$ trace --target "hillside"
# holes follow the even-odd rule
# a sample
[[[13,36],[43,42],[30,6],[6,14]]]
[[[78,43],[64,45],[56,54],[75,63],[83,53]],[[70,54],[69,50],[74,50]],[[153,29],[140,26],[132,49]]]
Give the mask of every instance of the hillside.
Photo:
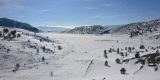
[[[128,37],[128,35],[109,35],[111,34],[103,35],[99,36],[86,34],[87,35],[75,34],[63,34],[45,33],[41,33],[41,35],[48,35],[49,37],[50,38],[55,39],[55,38],[62,41],[62,43],[66,43],[70,45],[67,46],[73,47],[68,49],[69,51],[70,52],[66,51],[66,56],[59,62],[63,62],[55,64],[60,67],[56,67],[54,79],[55,78],[58,80],[64,80],[62,79],[71,80],[158,80],[160,77],[158,76],[160,72],[159,69],[159,64],[160,66],[159,60],[160,54],[158,51],[160,50],[159,41],[160,40],[148,40],[148,38],[144,36],[145,37],[137,37],[133,39]],[[121,69],[123,71],[124,68],[125,74],[121,73]]]
[[[125,25],[114,30],[113,33],[124,34],[129,34],[133,33],[135,35],[142,35],[146,33],[150,33],[158,31],[160,28],[160,19],[156,19],[154,20],[142,22],[133,23]]]
[[[107,33],[108,30],[108,32],[109,33],[108,29],[109,30],[107,27],[104,27],[100,25],[94,25],[92,26],[85,26],[77,27],[66,32],[68,33],[81,34],[100,34],[105,33],[103,32]],[[105,31],[106,31],[106,32],[105,32]]]
[[[0,18],[0,26],[3,26],[12,28],[16,28],[25,29],[31,31],[36,32],[40,31],[38,29],[30,25],[30,24],[17,21],[6,18]]]
[[[81,34],[51,33],[44,32],[38,33],[34,33],[26,30],[14,28],[9,28],[8,27],[9,31],[3,30],[7,28],[0,28],[0,74],[0,79],[3,80],[159,80],[160,76],[159,77],[160,69],[159,71],[160,61],[160,46],[159,40],[155,38],[160,34],[155,34],[153,35],[140,37],[130,38],[127,34],[121,35],[113,35],[109,34],[101,35],[92,35],[88,34],[82,35]],[[16,34],[12,32],[16,30]]]

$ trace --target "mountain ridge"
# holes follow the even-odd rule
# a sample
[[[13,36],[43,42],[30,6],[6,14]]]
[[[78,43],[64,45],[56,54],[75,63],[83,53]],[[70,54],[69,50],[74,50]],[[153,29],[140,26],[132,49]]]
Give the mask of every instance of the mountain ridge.
[[[124,25],[113,30],[113,33],[120,33],[125,34],[123,33],[130,34],[130,32],[139,31],[145,32],[145,33],[154,31],[155,30],[160,29],[160,18],[158,19],[156,19],[148,21],[137,22]]]
[[[107,27],[106,27],[99,25],[95,25],[91,26],[85,26],[75,27],[75,28],[68,31],[66,32],[68,33],[81,34],[103,34],[105,31],[105,33],[109,33],[110,29]]]
[[[4,27],[13,28],[17,28],[24,29],[34,32],[38,32],[40,31],[36,28],[27,23],[21,22],[14,20],[6,18],[0,18],[0,26]]]

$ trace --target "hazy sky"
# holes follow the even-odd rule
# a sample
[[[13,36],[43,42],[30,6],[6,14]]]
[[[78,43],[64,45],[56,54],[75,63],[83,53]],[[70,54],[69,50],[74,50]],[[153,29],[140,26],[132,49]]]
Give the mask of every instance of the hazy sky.
[[[34,26],[70,26],[89,25],[99,24],[104,25],[115,25],[128,24],[126,23],[141,21],[153,19],[160,18],[160,0],[0,0],[0,17],[5,17],[25,22],[29,23]]]

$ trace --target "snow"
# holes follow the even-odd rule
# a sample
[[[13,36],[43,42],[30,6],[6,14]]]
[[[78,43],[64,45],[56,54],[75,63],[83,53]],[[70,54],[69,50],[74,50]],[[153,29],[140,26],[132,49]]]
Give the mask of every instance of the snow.
[[[22,35],[23,36],[12,41],[8,41],[2,40],[1,41],[2,46],[5,47],[4,46],[11,49],[10,53],[6,53],[6,51],[1,49],[0,56],[2,56],[5,54],[9,55],[9,59],[5,59],[2,57],[0,57],[0,80],[159,80],[160,78],[159,74],[160,72],[158,71],[154,72],[154,68],[146,66],[141,70],[137,72],[136,71],[140,68],[141,64],[135,64],[136,59],[132,60],[128,63],[118,64],[114,60],[118,58],[123,59],[128,59],[132,58],[137,50],[140,51],[139,47],[142,43],[145,47],[154,46],[154,47],[159,46],[160,42],[157,40],[150,40],[144,37],[145,36],[140,37],[136,37],[131,39],[128,35],[113,35],[109,34],[105,35],[78,34],[52,33],[42,32],[44,33],[37,33],[37,35],[52,40],[49,42],[44,41],[40,42],[37,38],[33,37],[34,33],[29,33],[31,34],[30,36]],[[115,52],[111,53],[108,53],[108,59],[104,58],[104,49],[108,50],[111,48],[118,49],[116,48],[125,49],[125,47],[135,47],[136,49],[126,57],[122,58],[120,55]],[[28,45],[36,45],[40,48],[41,46],[45,46],[49,49],[55,51],[54,53],[44,53],[41,49],[38,55],[36,49],[30,48],[29,49]],[[12,72],[12,71],[18,62],[21,66],[19,70],[15,72]],[[125,67],[127,71],[127,74],[123,75],[120,73],[120,69],[122,68]],[[150,51],[142,53],[140,55],[144,55],[155,52],[155,50],[150,50]],[[111,67],[108,67],[104,65],[105,61],[108,61],[108,65]],[[45,62],[44,62],[40,59],[44,56],[46,58]],[[58,50],[57,46],[62,46],[62,50]],[[27,40],[29,40],[32,42],[27,42]],[[122,50],[126,53],[128,51]],[[10,48],[9,46],[14,46]],[[26,64],[24,67],[24,63]]]

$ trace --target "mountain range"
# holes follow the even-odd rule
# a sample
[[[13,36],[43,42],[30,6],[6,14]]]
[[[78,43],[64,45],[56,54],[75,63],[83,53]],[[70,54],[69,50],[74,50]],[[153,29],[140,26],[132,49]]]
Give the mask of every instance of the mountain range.
[[[65,33],[80,34],[103,34],[110,33],[125,34],[129,34],[133,33],[137,35],[140,34],[141,34],[141,35],[145,33],[159,31],[160,27],[160,19],[151,20],[149,21],[137,22],[124,25],[109,25],[105,26],[99,25],[88,26],[84,26],[76,27],[72,29],[61,27],[50,27],[44,26],[34,27],[27,23],[17,21],[6,18],[0,18],[0,26],[4,27],[15,28],[19,28],[28,30],[34,32],[42,31],[49,32],[61,32]]]

